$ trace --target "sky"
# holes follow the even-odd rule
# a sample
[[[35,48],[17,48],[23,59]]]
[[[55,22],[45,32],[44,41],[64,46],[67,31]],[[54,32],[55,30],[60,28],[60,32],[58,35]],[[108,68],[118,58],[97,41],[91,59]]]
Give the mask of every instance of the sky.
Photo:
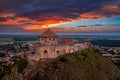
[[[48,28],[49,28],[56,32],[95,32],[108,33],[120,33],[120,0],[0,0],[0,33],[34,33],[41,32]]]

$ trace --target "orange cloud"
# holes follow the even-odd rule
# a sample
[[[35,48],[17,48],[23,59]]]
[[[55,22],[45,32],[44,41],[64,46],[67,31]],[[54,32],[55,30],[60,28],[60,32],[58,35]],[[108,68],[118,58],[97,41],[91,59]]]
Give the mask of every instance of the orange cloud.
[[[42,25],[47,25],[52,24],[59,23],[59,21],[50,19],[51,20],[46,20],[39,22],[39,21],[33,24]]]
[[[12,17],[16,15],[13,13],[7,12],[3,12],[5,13],[0,13],[0,17]]]
[[[34,24],[30,24],[23,26],[22,27],[27,30],[34,30],[46,28],[57,27],[55,26],[59,25],[59,23],[57,24],[58,23],[54,24],[49,24],[48,26],[48,22],[45,26],[45,24],[39,25]]]
[[[120,10],[120,6],[116,5],[107,5],[101,8],[102,12],[103,11],[115,12],[119,12]]]
[[[18,25],[22,23],[20,23],[16,20],[10,19],[6,20],[8,21],[4,21],[0,22],[1,25]]]
[[[40,29],[42,27],[39,25],[26,25],[21,27],[25,28],[23,29],[29,30],[33,30]]]
[[[52,24],[61,23],[67,21],[71,21],[75,19],[73,18],[68,18],[62,17],[58,15],[59,16],[53,16],[50,18],[48,17],[47,19],[45,16],[46,19],[41,21],[38,21],[34,24],[45,25]],[[44,17],[43,17],[43,18],[44,18]]]
[[[33,19],[32,24],[24,25],[23,28],[28,30],[32,30],[33,28],[33,30],[38,29],[50,27],[48,28],[53,27],[54,27],[58,25],[63,22],[69,21],[73,21],[75,19],[61,17],[59,16],[54,16],[49,19],[41,21],[34,20]]]
[[[0,24],[3,25],[19,25],[24,24],[25,21],[30,21],[30,19],[22,17],[16,17],[15,19],[9,18],[5,21],[0,21]]]
[[[95,11],[91,11],[91,12],[81,14],[78,18],[79,21],[79,19],[92,20],[102,18],[106,18],[106,15],[100,14],[100,13]]]
[[[107,6],[104,6],[100,8],[99,10],[91,11],[91,12],[84,13],[79,15],[79,17],[77,18],[79,21],[80,19],[85,19],[85,20],[93,20],[93,19],[106,18],[109,16],[109,17],[114,17],[115,16],[115,14],[113,14],[113,13],[120,13],[120,6],[117,5],[107,5]],[[104,13],[108,13],[108,15],[105,15]],[[112,12],[114,12],[112,13]]]

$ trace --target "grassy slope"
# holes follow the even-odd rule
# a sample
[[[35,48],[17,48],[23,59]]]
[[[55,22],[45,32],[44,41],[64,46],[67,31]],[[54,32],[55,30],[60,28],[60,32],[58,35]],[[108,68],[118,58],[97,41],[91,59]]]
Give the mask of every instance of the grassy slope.
[[[24,76],[26,79],[31,80],[120,80],[120,73],[116,66],[109,60],[99,54],[99,52],[93,49],[86,49],[81,52],[77,52],[73,54],[67,54],[57,57],[59,58],[53,59],[48,59],[44,61],[39,61],[35,66],[28,68]]]

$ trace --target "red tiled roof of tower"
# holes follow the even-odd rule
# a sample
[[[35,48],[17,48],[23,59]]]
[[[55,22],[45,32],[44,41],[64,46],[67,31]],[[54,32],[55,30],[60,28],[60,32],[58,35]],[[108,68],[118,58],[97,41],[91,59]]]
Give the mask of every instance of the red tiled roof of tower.
[[[41,37],[51,37],[55,38],[59,37],[55,34],[49,29],[47,29],[47,30],[43,32],[40,36]]]

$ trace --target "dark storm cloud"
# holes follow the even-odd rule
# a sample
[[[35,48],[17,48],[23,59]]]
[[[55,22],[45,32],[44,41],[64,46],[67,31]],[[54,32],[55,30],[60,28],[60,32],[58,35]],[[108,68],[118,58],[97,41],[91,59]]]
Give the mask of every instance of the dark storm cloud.
[[[4,1],[0,1],[0,7],[1,7],[0,9],[3,11],[8,11],[16,13],[18,16],[24,14],[29,14],[28,16],[30,17],[31,16],[32,18],[32,14],[34,17],[36,13],[37,15],[41,14],[46,13],[47,16],[47,13],[51,13],[51,15],[54,14],[52,15],[59,13],[57,14],[61,13],[59,14],[65,17],[66,15],[67,17],[67,14],[69,15],[70,13],[64,14],[65,13],[68,11],[68,12],[72,11],[76,11],[80,13],[87,12],[87,11],[96,10],[100,8],[101,6],[115,3],[118,1],[114,0],[10,0],[12,1],[8,0],[2,0]],[[65,12],[60,12],[63,11]],[[33,11],[33,15],[32,13]],[[28,15],[26,15],[24,15],[26,16]],[[64,9],[65,8],[67,9]]]
[[[96,0],[83,0],[85,1],[79,0],[36,0],[32,2],[23,6],[23,10],[22,12],[24,13],[19,12],[21,13],[17,15],[20,16],[28,17],[34,19],[46,19],[44,18],[40,18],[38,17],[45,16],[48,18],[50,18],[55,15],[66,18],[76,18],[81,14],[86,13],[92,11],[99,11],[99,9],[103,6],[115,3],[115,0],[98,0],[100,1]],[[100,14],[104,14],[108,16],[108,17],[111,16],[110,13],[103,12]],[[116,15],[119,13],[113,13]],[[112,12],[111,14],[113,14]]]

